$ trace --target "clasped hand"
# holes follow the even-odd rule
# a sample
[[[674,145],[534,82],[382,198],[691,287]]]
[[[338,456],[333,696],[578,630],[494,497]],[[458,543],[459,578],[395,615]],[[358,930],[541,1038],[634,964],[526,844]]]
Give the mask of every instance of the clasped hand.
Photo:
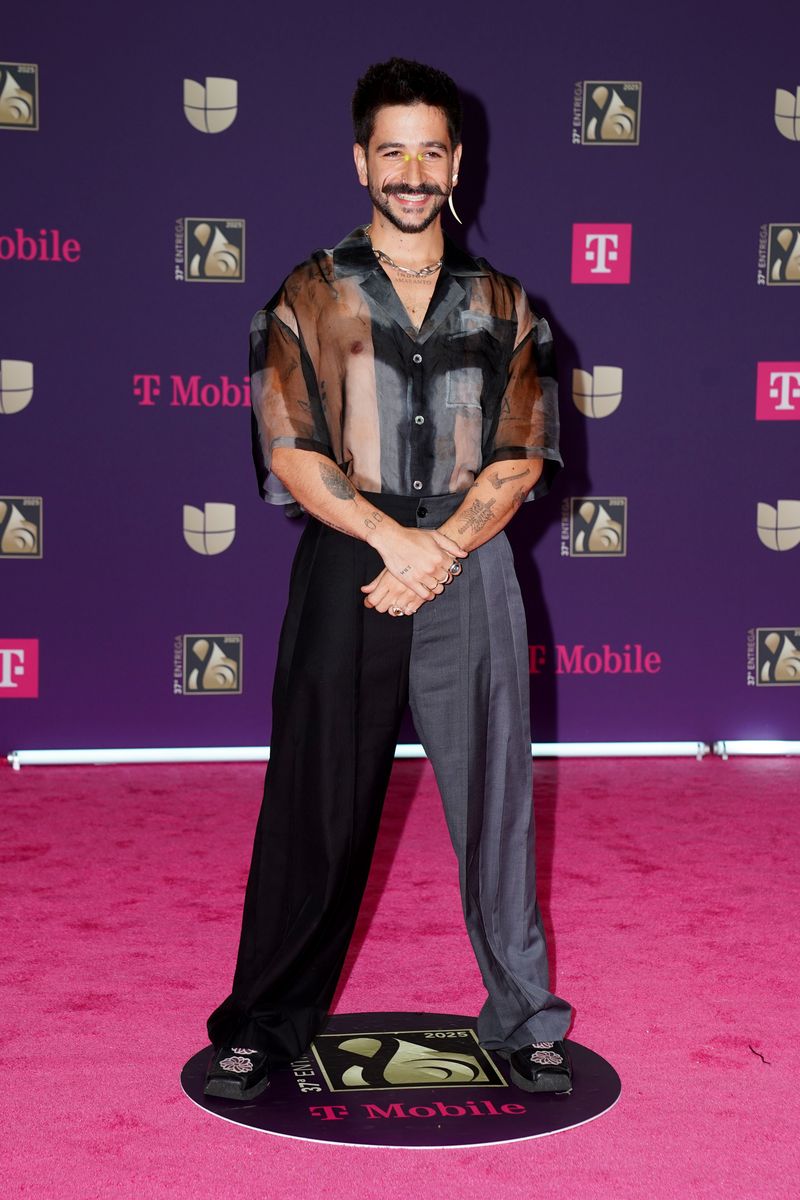
[[[396,526],[378,543],[373,543],[384,561],[385,567],[371,582],[360,589],[365,595],[364,605],[385,613],[397,608],[407,615],[412,615],[423,604],[443,592],[444,588],[452,579],[449,569],[454,560],[465,558],[467,553],[450,538],[438,530],[422,530]]]

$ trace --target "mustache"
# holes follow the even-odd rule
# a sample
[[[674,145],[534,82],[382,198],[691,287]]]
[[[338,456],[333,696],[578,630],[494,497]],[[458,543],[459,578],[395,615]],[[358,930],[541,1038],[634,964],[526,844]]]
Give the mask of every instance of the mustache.
[[[382,189],[385,195],[399,194],[412,195],[431,195],[444,196],[447,194],[439,187],[433,183],[425,183],[415,186],[406,185],[400,183],[396,184],[386,184]]]

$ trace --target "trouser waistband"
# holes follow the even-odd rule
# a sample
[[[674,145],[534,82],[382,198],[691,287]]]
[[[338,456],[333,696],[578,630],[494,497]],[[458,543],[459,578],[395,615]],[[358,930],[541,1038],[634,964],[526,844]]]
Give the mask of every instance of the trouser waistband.
[[[362,492],[365,499],[381,511],[390,516],[400,524],[409,527],[434,528],[439,525],[460,506],[466,493],[449,493],[438,495],[408,496],[399,494]]]

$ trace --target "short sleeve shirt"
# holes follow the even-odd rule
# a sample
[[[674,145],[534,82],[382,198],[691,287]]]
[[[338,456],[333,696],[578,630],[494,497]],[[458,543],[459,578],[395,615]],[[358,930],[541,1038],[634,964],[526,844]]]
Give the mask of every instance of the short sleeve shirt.
[[[316,451],[334,460],[359,491],[414,496],[465,492],[485,466],[503,459],[543,458],[544,470],[531,496],[544,494],[562,463],[558,446],[559,427],[552,336],[547,321],[532,313],[521,283],[462,251],[446,236],[442,267],[423,323],[417,331],[361,226],[331,250],[320,250],[293,270],[274,297],[252,318],[250,360],[254,458],[261,496],[270,503],[289,504],[294,499],[270,470],[272,451],[281,446]]]

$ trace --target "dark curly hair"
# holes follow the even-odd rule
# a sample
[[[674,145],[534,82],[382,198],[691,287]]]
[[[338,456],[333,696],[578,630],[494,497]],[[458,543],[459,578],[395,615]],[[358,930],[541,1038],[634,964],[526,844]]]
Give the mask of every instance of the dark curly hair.
[[[370,66],[356,85],[351,107],[355,141],[366,149],[373,131],[375,115],[380,108],[392,105],[411,105],[419,103],[440,109],[444,113],[453,147],[460,143],[462,115],[461,99],[455,83],[446,73],[415,61],[394,57],[387,61]]]

